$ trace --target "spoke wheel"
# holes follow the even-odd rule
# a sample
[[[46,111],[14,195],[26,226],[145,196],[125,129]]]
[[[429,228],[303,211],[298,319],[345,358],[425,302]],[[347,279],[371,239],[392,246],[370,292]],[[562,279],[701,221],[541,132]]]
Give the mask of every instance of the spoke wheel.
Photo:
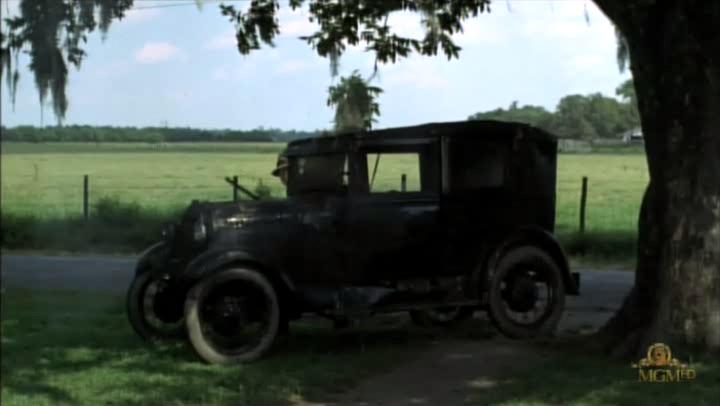
[[[184,336],[185,332],[183,320],[183,313],[184,293],[182,289],[171,282],[161,277],[159,272],[145,272],[135,277],[129,288],[126,298],[126,308],[129,321],[132,327],[141,338],[150,341],[165,339],[180,338]]]
[[[224,364],[254,361],[268,352],[279,332],[280,320],[280,307],[275,289],[265,276],[251,269],[237,268],[224,271],[201,281],[189,292],[185,307],[186,326],[191,343],[200,357],[210,363]]]
[[[565,294],[561,271],[553,260],[540,249],[532,246],[524,246],[513,249],[505,254],[491,274],[490,278],[488,311],[490,318],[502,333],[513,338],[528,338],[549,335],[555,330],[564,309]]]

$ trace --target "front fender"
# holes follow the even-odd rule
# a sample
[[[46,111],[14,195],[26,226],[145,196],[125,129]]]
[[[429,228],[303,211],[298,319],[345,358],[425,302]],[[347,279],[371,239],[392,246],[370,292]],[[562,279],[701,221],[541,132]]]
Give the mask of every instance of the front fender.
[[[144,250],[139,256],[135,268],[135,277],[139,276],[153,269],[156,269],[166,264],[168,250],[167,245],[164,241],[162,241],[152,245]]]
[[[204,252],[191,261],[178,276],[182,279],[194,281],[198,280],[213,274],[222,270],[233,264],[246,264],[256,268],[267,275],[271,279],[273,283],[283,283],[281,284],[293,293],[295,290],[295,286],[291,279],[283,272],[271,264],[266,262],[245,251],[239,250],[223,250],[217,249]]]

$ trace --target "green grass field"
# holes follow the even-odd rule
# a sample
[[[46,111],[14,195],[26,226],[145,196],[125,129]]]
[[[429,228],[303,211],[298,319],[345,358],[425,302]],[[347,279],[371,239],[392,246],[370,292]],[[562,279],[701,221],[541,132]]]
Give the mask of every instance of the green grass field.
[[[4,214],[27,215],[37,218],[52,219],[81,216],[83,175],[90,175],[90,205],[98,202],[103,197],[113,197],[124,202],[136,202],[142,207],[164,212],[183,207],[192,200],[229,200],[232,195],[231,187],[223,181],[224,177],[237,175],[242,183],[252,189],[261,181],[278,197],[284,196],[284,188],[278,180],[270,175],[283,144],[246,143],[208,144],[171,144],[161,147],[145,144],[39,144],[7,143],[2,145],[2,210]],[[586,175],[589,179],[587,207],[587,229],[590,234],[607,235],[635,235],[640,200],[648,177],[644,154],[564,154],[559,157],[557,187],[557,233],[570,236],[578,227],[581,178]],[[389,177],[378,178],[378,186],[390,187],[389,182],[399,182],[401,173],[413,174],[412,164],[401,160],[385,172]],[[416,180],[409,176],[409,188]]]

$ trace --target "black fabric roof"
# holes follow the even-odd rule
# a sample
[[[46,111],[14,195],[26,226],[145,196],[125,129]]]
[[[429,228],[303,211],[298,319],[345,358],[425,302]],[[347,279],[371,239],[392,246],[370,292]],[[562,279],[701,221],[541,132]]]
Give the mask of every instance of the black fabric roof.
[[[303,149],[311,145],[322,148],[337,148],[358,138],[366,140],[379,140],[385,138],[432,138],[441,136],[462,137],[483,137],[512,139],[520,129],[526,135],[544,144],[557,144],[557,137],[541,129],[523,123],[488,120],[467,120],[466,121],[435,123],[430,123],[413,126],[391,128],[368,131],[354,131],[342,133],[329,137],[317,137],[298,140],[288,143],[288,150],[291,154],[296,148]]]

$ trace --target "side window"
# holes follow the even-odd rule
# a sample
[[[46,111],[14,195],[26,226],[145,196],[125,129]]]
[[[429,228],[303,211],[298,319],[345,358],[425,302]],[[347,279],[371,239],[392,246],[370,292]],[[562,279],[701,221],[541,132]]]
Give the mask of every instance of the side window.
[[[294,194],[312,192],[336,192],[340,191],[347,186],[347,177],[346,173],[347,161],[347,154],[335,154],[311,155],[305,156],[291,157],[289,161],[289,171],[288,194]]]
[[[404,153],[392,153],[382,152],[374,153],[369,152],[365,154],[367,166],[369,193],[406,192],[422,192],[420,158],[420,154],[416,152]]]
[[[490,143],[482,143],[484,144],[466,145],[454,145],[451,156],[452,166],[451,173],[453,189],[461,191],[496,187],[500,187],[504,185],[506,181],[505,177],[506,163],[506,150],[499,145]]]

